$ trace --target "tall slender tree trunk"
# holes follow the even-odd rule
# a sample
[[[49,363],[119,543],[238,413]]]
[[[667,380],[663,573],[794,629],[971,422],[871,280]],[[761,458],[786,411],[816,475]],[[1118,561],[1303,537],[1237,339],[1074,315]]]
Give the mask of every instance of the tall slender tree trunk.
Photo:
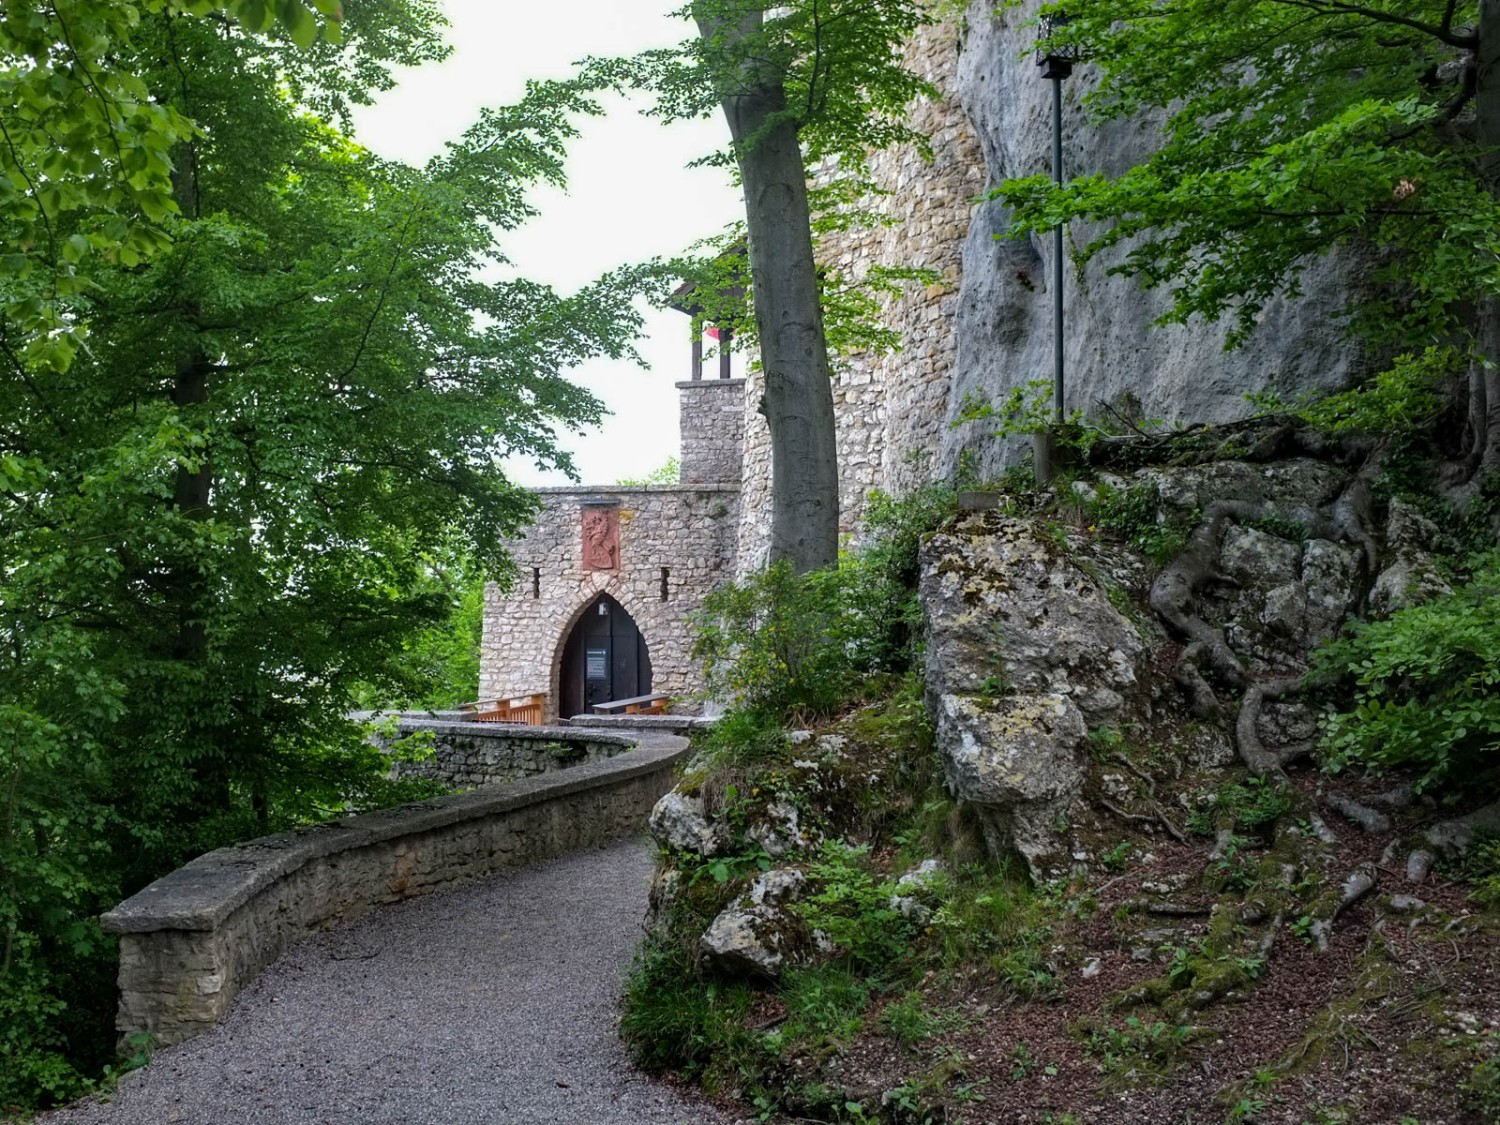
[[[203,575],[193,562],[178,563],[172,582],[178,620],[178,633],[173,655],[180,660],[201,661],[207,657],[207,641],[203,615],[206,593]],[[194,460],[178,462],[173,492],[173,506],[190,520],[204,520],[209,514],[213,480],[209,451],[204,448]],[[189,409],[207,404],[212,363],[201,347],[194,342],[176,362],[171,392],[173,406]],[[174,192],[181,214],[188,219],[197,219],[199,210],[197,183],[197,150],[191,141],[179,149],[173,177]],[[186,302],[186,317],[195,322],[197,307],[191,299]]]
[[[176,618],[171,648],[172,659],[190,666],[204,667],[209,659],[209,639],[206,619],[209,605],[209,582],[196,551],[170,563],[169,610]],[[205,700],[204,721],[186,734],[194,744],[190,766],[203,806],[228,809],[232,801],[225,749],[211,733],[219,701]],[[194,339],[176,359],[170,393],[173,406],[187,412],[188,425],[203,425],[202,408],[209,402],[214,364],[203,346]],[[178,460],[171,504],[186,520],[196,523],[210,518],[214,480],[210,449],[203,447],[190,459]],[[174,192],[181,214],[189,220],[199,218],[196,147],[190,142],[179,149],[173,179]],[[199,331],[197,303],[189,297],[183,304],[188,328],[195,334]]]
[[[1470,459],[1473,469],[1469,481],[1475,489],[1491,474],[1500,473],[1500,298],[1488,295],[1478,301],[1476,333],[1480,359],[1470,371],[1470,410],[1474,441]],[[1479,43],[1475,65],[1475,110],[1483,173],[1492,193],[1500,196],[1500,0],[1481,0],[1478,27]]]
[[[735,145],[744,192],[754,304],[765,383],[764,410],[770,434],[772,459],[771,562],[786,560],[800,573],[837,562],[839,516],[836,443],[831,380],[813,252],[805,166],[794,122],[775,118],[787,108],[782,76],[771,65],[748,56],[741,65],[740,86],[720,99]],[[700,35],[738,46],[753,37],[761,28],[764,14],[758,9],[731,18],[698,13]]]

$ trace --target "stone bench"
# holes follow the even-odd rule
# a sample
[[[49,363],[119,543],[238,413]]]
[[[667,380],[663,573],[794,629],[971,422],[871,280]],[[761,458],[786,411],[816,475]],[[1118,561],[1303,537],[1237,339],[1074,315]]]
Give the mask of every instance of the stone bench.
[[[676,766],[688,753],[687,739],[663,733],[640,732],[630,752],[538,776],[262,838],[203,855],[143,889],[102,917],[104,930],[120,935],[119,1006],[117,1026],[122,1038],[148,1032],[159,1046],[177,1042],[206,1030],[224,1016],[233,997],[295,941],[382,905],[641,831],[656,800],[672,786]],[[561,729],[550,737],[567,739]]]

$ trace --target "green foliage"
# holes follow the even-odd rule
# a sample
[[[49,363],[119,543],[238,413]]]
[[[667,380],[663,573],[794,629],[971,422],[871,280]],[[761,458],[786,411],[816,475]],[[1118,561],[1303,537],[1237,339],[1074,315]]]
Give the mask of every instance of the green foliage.
[[[1091,515],[1097,530],[1129,545],[1158,564],[1165,563],[1181,550],[1185,544],[1193,521],[1164,519],[1158,486],[1151,482],[1136,483],[1121,491],[1101,482],[1097,486],[1099,498]]]
[[[736,706],[784,722],[805,722],[829,715],[857,696],[866,677],[876,673],[901,671],[910,666],[920,613],[915,594],[919,539],[955,508],[955,496],[950,486],[931,485],[897,501],[879,492],[871,497],[866,546],[846,555],[837,567],[799,575],[783,562],[726,585],[708,596],[698,617],[694,655],[703,661],[710,696],[735,700]]]
[[[1187,825],[1189,830],[1200,836],[1213,837],[1221,824],[1251,832],[1270,826],[1292,807],[1291,797],[1274,781],[1258,777],[1248,777],[1244,781],[1228,784],[1211,793],[1207,802],[1200,802],[1188,818]]]
[[[1492,553],[1473,559],[1471,580],[1448,595],[1398,611],[1385,620],[1357,626],[1351,636],[1324,647],[1316,656],[1314,674],[1325,680],[1353,679],[1354,707],[1325,719],[1322,743],[1328,768],[1364,767],[1379,770],[1401,767],[1417,771],[1421,787],[1438,784],[1482,766],[1500,745],[1500,554]]]
[[[729,711],[700,738],[699,745],[706,761],[715,767],[772,764],[782,761],[790,744],[783,723],[771,712],[750,707],[739,707]]]
[[[971,390],[965,394],[952,426],[975,421],[989,421],[995,424],[994,436],[1001,438],[1036,433],[1046,429],[1053,419],[1051,401],[1053,390],[1051,380],[1031,380],[1023,385],[1012,388],[1002,403],[997,406],[985,395]],[[1081,419],[1081,413],[1076,412],[1070,421],[1076,422]]]
[[[1049,901],[1007,868],[993,869],[979,864],[962,868],[928,923],[933,958],[946,969],[966,965],[985,965],[1001,982],[1021,996],[1031,997],[1051,995],[1061,986],[1045,954],[1053,930],[1045,919]]]
[[[182,145],[203,136],[203,122],[153,86],[151,68],[132,48],[161,26],[187,27],[212,14],[226,37],[282,47],[286,77],[295,95],[320,93],[340,107],[390,85],[390,63],[412,64],[442,54],[435,39],[423,26],[433,15],[425,0],[354,6],[347,21],[337,0],[59,0],[42,5],[8,4],[0,28],[0,108],[5,144],[0,146],[0,230],[4,238],[0,309],[7,324],[8,347],[43,370],[65,370],[88,339],[92,285],[115,264],[131,269],[172,245],[172,221],[180,212],[172,176]],[[370,38],[382,42],[383,50],[364,49]],[[307,80],[309,66],[323,71],[316,81]],[[390,37],[393,27],[408,33],[404,41]]]
[[[927,1005],[920,990],[913,989],[908,991],[898,1000],[888,1005],[881,1013],[880,1022],[882,1029],[898,1042],[909,1047],[938,1035],[963,1029],[970,1022],[961,1012],[934,1010]]]
[[[1099,1058],[1101,1069],[1107,1074],[1122,1074],[1128,1071],[1134,1076],[1143,1071],[1159,1073],[1170,1069],[1183,1050],[1192,1042],[1196,1028],[1186,1025],[1172,1025],[1160,1020],[1149,1023],[1136,1016],[1130,1016],[1118,1025],[1101,1021],[1086,1031],[1088,1050]]]
[[[869,672],[899,672],[913,666],[914,648],[921,629],[921,608],[916,597],[921,539],[957,511],[956,490],[945,482],[933,482],[898,498],[877,490],[870,495],[864,519],[864,539],[860,547],[842,560],[841,566],[849,585],[851,602],[859,608],[862,626],[857,635],[854,661]]]
[[[1500,1034],[1490,1030],[1475,1048],[1478,1059],[1462,1085],[1462,1093],[1469,1107],[1492,1120],[1500,1116]]]
[[[171,126],[170,135],[126,113],[130,153],[88,128],[47,141],[73,163],[52,167],[35,146],[6,150],[9,171],[42,160],[41,195],[95,177],[46,214],[58,243],[99,230],[128,246],[138,209],[162,239],[132,254],[99,243],[86,261],[86,300],[53,286],[52,250],[18,214],[27,201],[0,194],[0,236],[32,265],[8,264],[0,289],[0,777],[0,1018],[4,1019],[0,1104],[38,1105],[79,1092],[110,1055],[111,950],[92,918],[192,855],[247,836],[431,793],[430,783],[390,781],[387,760],[345,716],[362,701],[449,703],[469,691],[481,582],[509,575],[502,543],[528,520],[536,502],[499,471],[507,452],[567,468],[552,429],[597,419],[600,404],[558,374],[595,354],[625,355],[638,320],[628,301],[649,279],[627,270],[569,297],[522,279],[485,283],[479,271],[502,258],[497,237],[529,216],[528,187],[560,179],[563,148],[591,103],[562,87],[532,86],[521,105],[494,110],[424,170],[378,160],[328,121],[388,82],[391,68],[441,53],[427,0],[350,5],[343,42],[300,47],[308,29],[298,0],[275,4],[285,32],[266,35],[268,4],[235,0],[241,22],[184,18],[177,4],[75,1],[36,8],[10,3],[0,30],[0,82],[16,100],[38,66],[71,108],[0,106],[6,130],[30,113],[97,115],[118,90]],[[89,27],[91,58],[126,81],[81,96],[68,47],[15,65],[20,34],[47,41],[72,14]],[[30,347],[43,323],[12,303],[57,296],[50,312],[89,332],[89,347],[67,357]],[[144,201],[170,181],[176,209]],[[128,161],[129,193],[116,182],[115,158]]]
[[[676,455],[672,455],[659,467],[638,478],[621,478],[616,483],[621,486],[634,487],[667,486],[679,484],[680,479],[680,460]]]
[[[711,1089],[737,1075],[735,1063],[740,1055],[754,1051],[743,1023],[754,996],[747,984],[699,980],[677,941],[653,934],[639,950],[629,979],[621,1019],[621,1033],[637,1065],[650,1072],[672,1071],[687,1079],[708,1080]]]
[[[585,59],[581,79],[591,87],[645,90],[656,95],[654,114],[668,120],[706,117],[719,112],[721,98],[743,87],[748,60],[775,77],[785,93],[784,104],[765,128],[791,122],[802,141],[808,163],[813,167],[833,156],[845,167],[863,168],[871,152],[899,143],[914,143],[926,151],[928,140],[908,125],[904,107],[917,96],[935,94],[932,86],[901,66],[901,50],[912,33],[929,19],[925,5],[914,0],[824,0],[778,5],[740,0],[696,0],[678,12],[711,30],[674,48],[648,51],[629,59]],[[729,163],[729,154],[721,154],[716,162]],[[747,139],[746,147],[753,147],[759,137]]]
[[[1446,405],[1440,385],[1460,371],[1462,357],[1450,349],[1431,347],[1419,354],[1409,353],[1396,358],[1389,369],[1379,372],[1368,381],[1349,390],[1313,398],[1289,407],[1272,394],[1251,395],[1251,401],[1268,412],[1288,412],[1310,425],[1331,433],[1359,432],[1399,437],[1424,433]]]
[[[1472,884],[1471,900],[1490,910],[1500,909],[1500,835],[1486,832],[1477,835],[1475,839],[1459,857],[1444,862],[1443,867],[1453,876],[1466,880]]]
[[[705,598],[692,655],[703,661],[706,682],[710,696],[733,699],[739,707],[788,720],[809,721],[832,713],[847,697],[853,671],[847,635],[857,621],[837,569],[797,575],[789,563],[781,562],[724,586]]]
[[[847,963],[867,972],[879,974],[897,964],[909,948],[915,925],[890,905],[895,882],[876,875],[870,867],[868,847],[854,847],[833,839],[825,843],[807,873],[819,886],[817,892],[791,906],[812,928],[827,935]]]
[[[789,972],[780,989],[780,996],[787,1009],[787,1020],[769,1044],[773,1050],[788,1041],[835,1044],[848,1041],[858,1034],[863,1025],[863,1016],[871,1001],[871,985],[864,977],[844,964],[828,963]]]
[[[388,682],[379,690],[367,684],[359,685],[353,693],[360,710],[425,708],[445,711],[478,697],[479,659],[483,624],[484,584],[481,579],[464,576],[464,567],[459,566],[454,590],[446,598],[451,610],[446,617],[420,627],[401,639],[401,655],[390,663]]]

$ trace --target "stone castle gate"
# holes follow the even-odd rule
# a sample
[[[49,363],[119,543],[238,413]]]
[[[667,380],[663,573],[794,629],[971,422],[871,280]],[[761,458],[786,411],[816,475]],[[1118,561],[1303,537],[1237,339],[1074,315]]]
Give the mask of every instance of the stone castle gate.
[[[744,442],[745,380],[738,378],[701,378],[701,363],[694,363],[694,379],[680,382],[681,483],[668,486],[569,486],[538,489],[542,510],[524,536],[507,545],[520,573],[509,593],[492,586],[487,590],[481,658],[481,699],[545,693],[544,722],[579,713],[598,703],[660,690],[673,696],[675,711],[690,712],[703,685],[691,656],[692,628],[689,619],[711,590],[734,575],[740,520],[740,483]]]

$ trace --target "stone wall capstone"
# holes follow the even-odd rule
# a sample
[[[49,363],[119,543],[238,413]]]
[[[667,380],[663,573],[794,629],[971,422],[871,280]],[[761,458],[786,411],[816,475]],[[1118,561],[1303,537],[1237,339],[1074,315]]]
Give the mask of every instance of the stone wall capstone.
[[[629,735],[585,731],[577,728],[551,728],[486,722],[413,720],[409,717],[397,722],[395,738],[430,733],[434,741],[432,756],[416,761],[397,761],[395,769],[398,776],[430,778],[455,788],[469,788],[542,775],[584,763],[608,759],[636,745]],[[389,746],[394,739],[377,734],[376,745]]]

